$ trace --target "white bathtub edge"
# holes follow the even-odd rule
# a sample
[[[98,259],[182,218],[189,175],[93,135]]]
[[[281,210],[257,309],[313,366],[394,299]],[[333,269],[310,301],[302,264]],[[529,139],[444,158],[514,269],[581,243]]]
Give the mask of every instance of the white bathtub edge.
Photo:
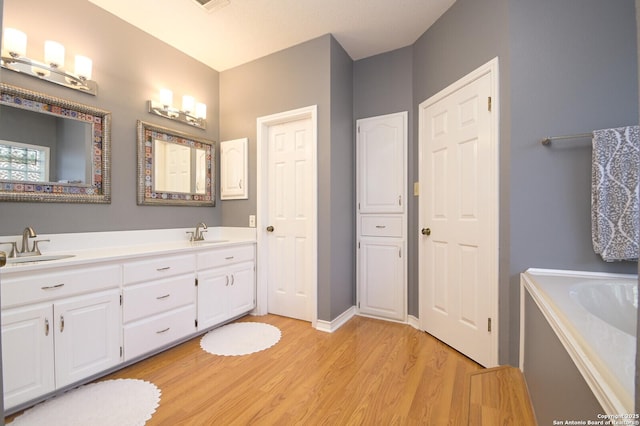
[[[598,273],[588,273],[577,271],[562,271],[535,269],[529,269],[521,275],[521,304],[524,309],[524,294],[522,290],[526,289],[552,328],[595,396],[607,414],[634,413],[633,397],[629,395],[631,406],[626,406],[598,369],[581,348],[569,329],[566,327],[545,298],[532,282],[528,273],[581,276],[632,276],[634,275]],[[521,308],[520,360],[520,368],[523,369],[524,363],[524,312]]]

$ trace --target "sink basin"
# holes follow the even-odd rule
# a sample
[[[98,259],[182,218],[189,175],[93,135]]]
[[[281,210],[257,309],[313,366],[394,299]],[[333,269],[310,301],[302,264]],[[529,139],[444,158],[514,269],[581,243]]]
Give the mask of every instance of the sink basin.
[[[29,256],[13,258],[7,258],[7,264],[17,264],[38,262],[49,261],[64,259],[76,256],[71,254],[67,254],[65,255],[43,255]]]
[[[192,243],[197,245],[204,244],[215,244],[227,242],[230,240],[205,240],[203,241],[193,241]]]

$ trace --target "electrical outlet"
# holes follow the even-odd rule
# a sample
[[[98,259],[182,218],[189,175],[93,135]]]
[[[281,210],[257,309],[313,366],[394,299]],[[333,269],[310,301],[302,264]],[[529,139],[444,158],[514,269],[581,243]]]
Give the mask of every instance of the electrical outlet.
[[[254,215],[250,215],[249,218],[249,227],[255,228],[256,226],[256,216]]]

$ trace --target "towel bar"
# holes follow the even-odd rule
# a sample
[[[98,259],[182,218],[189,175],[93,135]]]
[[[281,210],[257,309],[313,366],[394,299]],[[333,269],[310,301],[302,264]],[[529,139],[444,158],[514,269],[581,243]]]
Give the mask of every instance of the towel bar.
[[[552,141],[556,140],[575,139],[579,139],[590,138],[594,135],[591,133],[581,133],[583,134],[578,134],[562,136],[548,137],[545,138],[541,140],[541,144],[546,146],[550,145]]]

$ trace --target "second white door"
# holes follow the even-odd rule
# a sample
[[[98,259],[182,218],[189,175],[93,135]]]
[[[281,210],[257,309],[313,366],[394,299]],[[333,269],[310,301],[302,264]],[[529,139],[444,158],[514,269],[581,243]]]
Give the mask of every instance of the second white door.
[[[312,200],[316,193],[314,182],[314,130],[310,117],[268,126],[268,212],[267,227],[268,261],[268,312],[276,314],[308,321],[312,320],[312,303],[315,299],[311,294],[315,270],[312,262],[315,262],[314,232],[315,222],[314,204]]]

